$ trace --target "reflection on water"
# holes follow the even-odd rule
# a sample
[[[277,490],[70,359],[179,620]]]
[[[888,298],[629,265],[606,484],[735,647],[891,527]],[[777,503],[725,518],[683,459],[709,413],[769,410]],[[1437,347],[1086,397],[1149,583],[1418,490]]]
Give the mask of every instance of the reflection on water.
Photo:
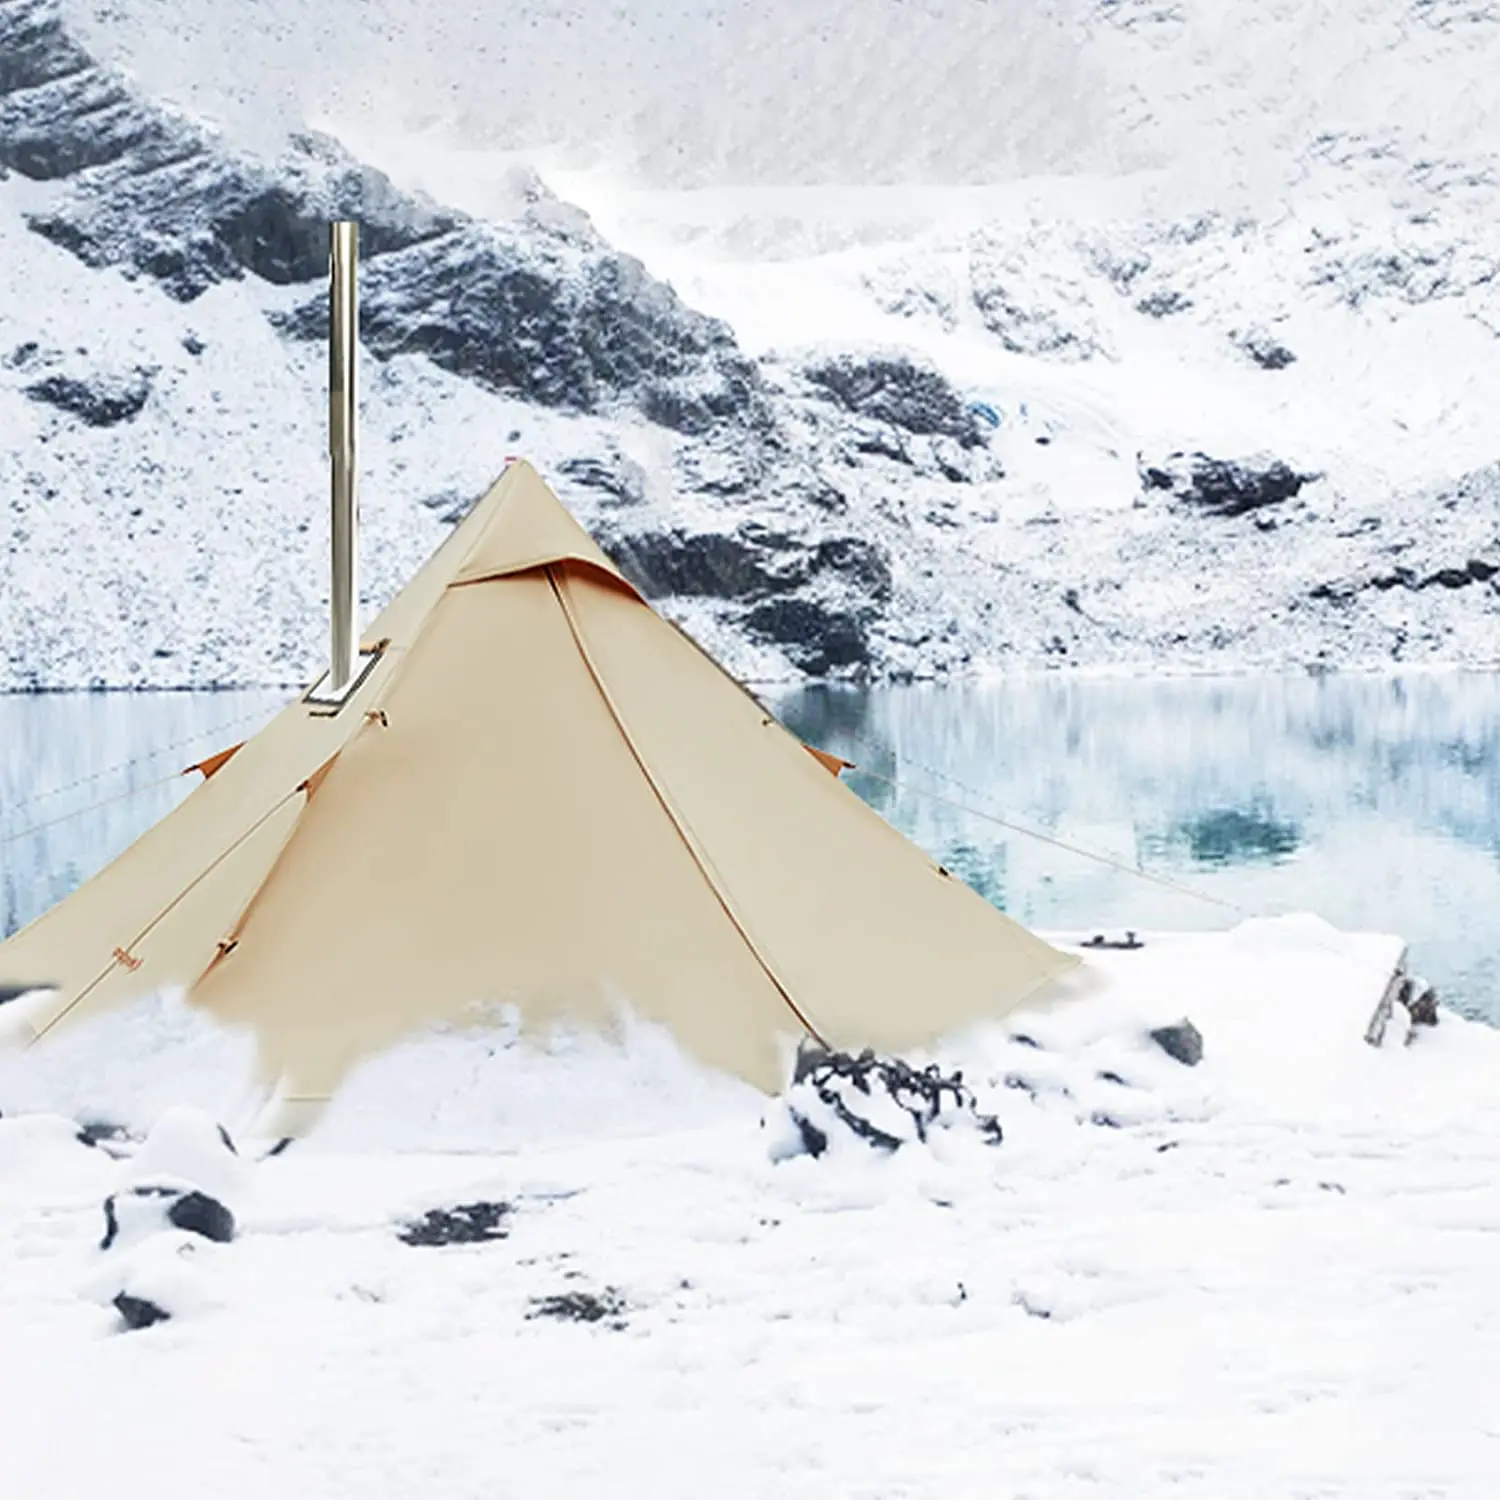
[[[1500,1023],[1500,677],[1485,673],[1403,678],[1308,677],[1134,681],[1037,678],[978,686],[915,686],[874,691],[807,690],[778,698],[772,706],[804,737],[900,784],[851,775],[851,783],[889,819],[1021,920],[1044,928],[1223,926],[1233,914],[1001,828],[950,804],[986,811],[1258,913],[1312,909],[1339,925],[1399,932],[1411,942],[1413,966],[1437,982],[1445,1000]]]
[[[994,815],[1256,912],[1315,910],[1340,925],[1398,931],[1412,943],[1412,963],[1464,1010],[1500,1021],[1500,675],[1458,674],[1397,679],[1310,677],[1135,681],[1041,678],[986,685],[804,690],[771,698],[771,705],[802,736],[857,763],[850,783],[881,812],[974,886],[1027,923],[1052,930],[1224,926],[1233,914],[1007,829],[977,813]],[[185,795],[197,778],[173,776],[181,767],[253,732],[283,699],[278,692],[0,697],[0,930],[9,931],[49,906]]]
[[[268,720],[287,695],[279,692],[205,692],[201,693],[0,695],[0,935],[8,934],[60,899],[185,797],[201,778],[181,773],[184,767],[248,736]]]

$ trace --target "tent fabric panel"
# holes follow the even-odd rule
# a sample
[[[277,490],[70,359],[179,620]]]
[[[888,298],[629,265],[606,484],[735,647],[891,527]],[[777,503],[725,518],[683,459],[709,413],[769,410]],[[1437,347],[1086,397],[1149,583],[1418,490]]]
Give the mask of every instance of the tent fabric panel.
[[[570,574],[566,590],[588,646],[641,752],[684,820],[711,855],[719,879],[756,942],[817,1031],[836,1045],[899,1048],[930,1041],[942,1032],[1012,1008],[1076,962],[1004,916],[884,822],[698,649],[643,605]]]
[[[0,945],[0,983],[42,980],[58,984],[63,997],[73,996],[96,978],[115,945],[126,943],[217,860],[244,838],[337,749],[380,687],[388,664],[384,663],[338,716],[323,716],[295,701],[117,858],[46,913]],[[164,981],[144,968],[107,987],[122,1002],[149,994]],[[239,904],[247,904],[263,871],[238,858],[231,865],[247,883]],[[169,980],[187,984],[195,974],[173,972]]]
[[[294,700],[264,729],[219,764],[183,802],[106,867],[46,913],[0,945],[0,984],[50,983],[58,985],[58,1004],[65,1006],[99,975],[116,940],[101,944],[101,934],[136,933],[177,894],[340,747],[399,670],[405,651],[470,550],[485,532],[526,466],[516,466],[498,481],[369,629],[370,641],[389,641],[384,655],[336,715]],[[107,996],[123,1004],[152,992],[162,981],[146,969],[120,971],[91,998],[87,1011],[93,1014]],[[232,867],[257,880],[246,862],[237,859]],[[172,974],[172,982],[189,983],[193,973]],[[244,907],[255,893],[253,883],[241,893]]]
[[[194,997],[222,1021],[255,1025],[271,1065],[285,1073],[292,1094],[327,1091],[359,1059],[436,1020],[460,1017],[478,1002],[516,1003],[533,1025],[560,1019],[609,1027],[622,1001],[646,1018],[666,1023],[699,1058],[773,1089],[781,1084],[782,1038],[798,1035],[795,1021],[729,920],[618,732],[583,662],[546,575],[530,573],[445,593],[382,704],[386,725],[367,721],[336,760],[240,930],[238,946],[199,983]]]
[[[460,584],[504,577],[568,560],[598,569],[635,593],[614,564],[557,499],[531,465],[519,461],[510,466],[496,488],[503,493],[492,520],[488,522],[453,577]]]
[[[123,926],[106,924],[78,934],[94,966],[93,972],[37,1006],[28,1008],[28,1024],[38,1040],[57,1027],[71,1027],[152,993],[168,989],[188,989],[217,957],[220,942],[229,937],[247,902],[283,849],[306,802],[301,794],[293,793],[266,814],[262,821],[153,912],[145,922]]]

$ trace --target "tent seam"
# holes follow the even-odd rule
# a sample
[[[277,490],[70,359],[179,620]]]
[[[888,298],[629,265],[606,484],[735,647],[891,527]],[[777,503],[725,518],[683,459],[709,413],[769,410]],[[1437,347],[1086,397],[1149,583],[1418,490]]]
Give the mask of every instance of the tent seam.
[[[685,817],[676,809],[636,743],[593,658],[567,595],[565,577],[559,577],[560,568],[550,565],[545,568],[546,576],[562,611],[577,650],[612,721],[683,845],[733,927],[788,1009],[808,1034],[821,1045],[828,1046],[821,1034],[797,1004],[765,955],[761,951],[719,880],[710,868]]]
[[[80,1005],[108,976],[122,961],[117,955],[122,952],[128,955],[198,886],[303,789],[299,786],[280,799],[185,885],[177,893],[135,936],[123,949],[117,948],[109,963],[63,1007],[54,1014],[40,1030],[35,1031],[34,1041],[40,1041]]]

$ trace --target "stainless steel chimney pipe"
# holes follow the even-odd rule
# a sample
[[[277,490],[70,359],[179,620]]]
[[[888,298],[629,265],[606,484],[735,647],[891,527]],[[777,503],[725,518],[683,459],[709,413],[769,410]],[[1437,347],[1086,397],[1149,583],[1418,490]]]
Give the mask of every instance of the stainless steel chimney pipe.
[[[341,220],[330,225],[329,449],[331,461],[331,641],[328,689],[333,696],[343,694],[354,678],[358,647],[356,571],[357,545],[357,429],[356,384],[358,336],[357,293],[357,224]]]

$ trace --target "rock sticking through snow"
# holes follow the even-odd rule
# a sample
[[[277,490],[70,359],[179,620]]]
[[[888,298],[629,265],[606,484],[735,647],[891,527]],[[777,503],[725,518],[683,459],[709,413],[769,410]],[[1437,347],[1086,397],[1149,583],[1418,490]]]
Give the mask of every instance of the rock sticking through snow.
[[[460,1244],[483,1243],[508,1237],[512,1205],[506,1202],[480,1201],[445,1208],[429,1210],[420,1219],[405,1223],[397,1236],[403,1243],[414,1246],[432,1247]]]
[[[625,1327],[624,1314],[627,1308],[623,1296],[616,1288],[606,1287],[599,1293],[576,1291],[533,1298],[527,1313],[528,1319],[542,1318],[551,1320],[590,1323],[608,1322],[611,1327],[618,1330]]]
[[[106,1231],[99,1248],[107,1250],[118,1244],[126,1246],[169,1227],[197,1235],[216,1243],[227,1243],[235,1237],[235,1220],[232,1211],[218,1200],[185,1184],[166,1182],[138,1183],[106,1199],[103,1208]]]
[[[1151,1039],[1169,1056],[1189,1067],[1197,1066],[1203,1056],[1203,1038],[1197,1027],[1189,1020],[1185,1019],[1170,1025],[1154,1028],[1150,1033]]]
[[[121,1292],[112,1301],[127,1329],[139,1330],[169,1319],[171,1315],[163,1308],[148,1299]]]
[[[123,1184],[104,1201],[103,1263],[96,1280],[95,1296],[115,1307],[128,1329],[140,1329],[214,1303],[214,1296],[205,1269],[204,1252],[235,1239],[236,1215],[224,1200],[246,1187],[246,1169],[227,1131],[210,1117],[183,1105],[165,1112],[136,1153],[123,1162]]]
[[[988,1145],[1002,1142],[1002,1129],[996,1117],[980,1112],[961,1072],[945,1073],[936,1063],[919,1070],[901,1060],[881,1058],[867,1050],[858,1056],[806,1044],[798,1057],[793,1082],[778,1105],[791,1129],[778,1129],[770,1145],[773,1160],[803,1154],[821,1157],[836,1138],[853,1138],[877,1150],[891,1153],[912,1142],[926,1143],[932,1131],[971,1127]]]
[[[1305,486],[1320,476],[1296,472],[1286,462],[1266,455],[1235,461],[1221,460],[1200,452],[1188,453],[1177,452],[1141,466],[1142,485],[1146,491],[1163,491],[1211,515],[1234,517],[1294,499]]]

